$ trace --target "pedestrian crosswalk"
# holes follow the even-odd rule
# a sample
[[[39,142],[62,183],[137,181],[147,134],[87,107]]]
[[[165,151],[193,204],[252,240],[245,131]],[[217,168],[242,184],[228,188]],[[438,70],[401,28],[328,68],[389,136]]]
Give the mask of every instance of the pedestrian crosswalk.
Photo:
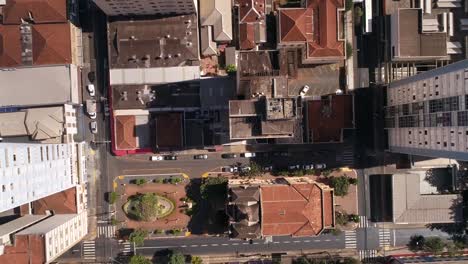
[[[96,259],[95,242],[96,241],[83,241],[82,244],[82,253],[83,259],[88,260],[94,260]]]
[[[352,231],[345,231],[345,248],[354,249],[357,247],[356,231],[354,230]]]
[[[367,228],[369,226],[368,221],[366,216],[359,216],[359,223],[358,228]]]
[[[369,261],[375,260],[378,256],[377,254],[377,250],[360,250],[359,252],[359,256],[360,260],[364,260]]]
[[[354,151],[352,146],[346,146],[343,150],[342,155],[342,159],[343,165],[351,167],[353,167],[354,163]]]
[[[99,225],[97,226],[98,232],[97,231],[99,237],[111,238],[115,236],[116,230],[116,226],[110,225]]]
[[[382,228],[384,229],[379,229],[379,246],[381,247],[390,246],[391,244],[391,234],[389,229],[386,229]]]
[[[121,250],[122,254],[125,255],[131,255],[133,253],[132,244],[129,242],[124,242],[120,245],[122,245]]]

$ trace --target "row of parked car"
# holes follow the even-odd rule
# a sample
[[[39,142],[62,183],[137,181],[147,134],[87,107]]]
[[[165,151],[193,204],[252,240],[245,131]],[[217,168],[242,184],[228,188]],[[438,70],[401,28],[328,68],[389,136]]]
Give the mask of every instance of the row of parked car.
[[[300,165],[292,165],[288,166],[288,169],[291,170],[298,170],[302,169],[305,170],[322,169],[326,169],[326,164],[322,163],[318,164],[314,164]]]

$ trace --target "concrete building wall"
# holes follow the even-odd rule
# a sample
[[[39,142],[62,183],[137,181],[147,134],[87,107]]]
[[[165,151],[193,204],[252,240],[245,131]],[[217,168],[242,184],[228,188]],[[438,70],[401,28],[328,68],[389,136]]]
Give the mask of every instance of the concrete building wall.
[[[390,150],[411,154],[426,155],[437,157],[468,159],[468,105],[467,101],[468,87],[468,59],[457,63],[401,80],[391,84],[387,91],[387,100],[386,117],[389,145]]]
[[[143,15],[166,14],[186,14],[197,13],[197,0],[137,0],[133,1],[117,0],[94,0],[97,6],[105,13],[110,16],[127,15]]]
[[[77,132],[77,124],[76,111],[73,107],[72,105],[66,104],[64,105],[64,109],[65,129],[64,142],[69,143],[73,143],[74,141],[73,136],[78,133]]]
[[[0,212],[5,211],[47,196],[70,188],[80,184],[78,172],[82,171],[83,161],[78,162],[77,149],[77,145],[73,143],[63,144],[30,144],[0,143]]]
[[[86,235],[88,231],[87,218],[87,212],[86,210],[76,215],[72,218],[64,221],[60,223],[53,229],[49,231],[44,234],[46,259],[47,263],[52,261],[59,256],[65,252],[77,243]]]

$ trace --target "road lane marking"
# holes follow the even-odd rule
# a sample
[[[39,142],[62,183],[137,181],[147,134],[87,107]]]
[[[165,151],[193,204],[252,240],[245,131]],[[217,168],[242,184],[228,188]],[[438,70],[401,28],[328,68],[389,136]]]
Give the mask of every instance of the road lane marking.
[[[252,243],[255,245],[260,244],[257,242]]]
[[[283,241],[283,243],[287,243],[286,244],[290,243],[290,241]]]
[[[222,244],[222,246],[228,246],[228,244]]]
[[[187,245],[183,245],[180,247],[184,248],[188,246]]]
[[[310,242],[310,240],[306,240],[303,242],[308,243]]]
[[[248,245],[250,243],[241,243],[244,245]]]
[[[203,244],[203,245],[200,246],[202,247],[207,247],[208,245],[207,244]]]
[[[211,246],[219,246],[219,244],[211,244]]]
[[[277,242],[272,242],[275,244],[279,244],[281,242],[275,241]]]
[[[321,242],[321,240],[314,240],[314,242]]]
[[[231,245],[239,245],[239,243],[234,243]]]
[[[293,243],[300,243],[302,241],[293,241]]]
[[[330,242],[331,240],[330,239],[326,239],[325,241]]]
[[[198,247],[198,245],[192,245],[189,247]]]

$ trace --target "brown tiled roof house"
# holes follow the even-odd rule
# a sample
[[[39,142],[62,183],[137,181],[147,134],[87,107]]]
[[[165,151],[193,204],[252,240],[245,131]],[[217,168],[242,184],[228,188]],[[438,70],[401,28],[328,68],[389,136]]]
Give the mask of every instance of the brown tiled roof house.
[[[6,4],[3,8],[3,24],[13,24],[17,25],[22,24],[22,20],[27,20],[32,21],[37,24],[42,23],[67,23],[67,0],[7,0]]]
[[[343,21],[341,21],[340,11],[344,10],[343,0],[307,0],[304,8],[280,8],[278,18],[278,47],[303,47],[303,63],[312,63],[335,62],[344,59],[345,53],[344,44],[344,40],[341,35]]]
[[[317,236],[325,229],[334,227],[334,198],[333,189],[328,186],[311,180],[305,177],[294,177],[292,178],[278,178],[275,182],[254,179],[250,182],[230,180],[229,185],[227,212],[230,218],[230,229],[231,237],[245,239],[272,236]]]
[[[249,50],[255,48],[258,43],[266,42],[265,41],[266,28],[265,23],[265,0],[236,0],[236,4],[238,7],[239,16],[238,20],[239,26],[239,46],[241,50]]]
[[[0,67],[34,66],[39,65],[64,64],[80,64],[79,60],[81,52],[78,48],[80,44],[75,42],[79,40],[80,30],[67,20],[67,1],[63,0],[53,0],[49,1],[41,0],[8,0],[3,8],[3,15],[2,24],[0,24]]]
[[[330,199],[333,191],[327,190],[317,184],[307,183],[309,184],[273,185],[261,186],[261,223],[263,236],[280,236],[284,235],[299,236],[312,236],[320,234],[324,228],[333,226],[333,205]]]
[[[121,150],[136,149],[137,147],[137,141],[135,135],[135,116],[125,115],[120,116],[115,116],[115,128],[116,140],[115,144],[117,149]]]

